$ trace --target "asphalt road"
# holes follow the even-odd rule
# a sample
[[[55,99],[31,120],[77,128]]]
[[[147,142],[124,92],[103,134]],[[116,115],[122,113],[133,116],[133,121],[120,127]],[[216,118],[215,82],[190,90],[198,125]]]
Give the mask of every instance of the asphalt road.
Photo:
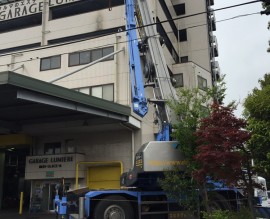
[[[14,210],[0,210],[0,218],[3,219],[56,219],[56,214],[54,213],[49,212],[47,213],[35,213],[23,212],[23,214],[19,214],[18,211]]]

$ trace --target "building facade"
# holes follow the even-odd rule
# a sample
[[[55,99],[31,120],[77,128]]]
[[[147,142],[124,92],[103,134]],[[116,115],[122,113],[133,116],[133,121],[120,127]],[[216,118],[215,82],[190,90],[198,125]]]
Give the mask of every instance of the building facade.
[[[132,112],[131,81],[129,70],[129,54],[125,27],[126,23],[124,0],[0,0],[0,72],[2,72],[0,87],[3,91],[1,96],[0,123],[0,133],[1,159],[0,172],[2,180],[0,190],[1,208],[11,207],[10,202],[17,206],[19,192],[24,190],[26,206],[33,211],[53,209],[53,199],[59,184],[63,178],[70,189],[85,187],[92,189],[107,188],[120,188],[119,179],[122,172],[132,168],[134,155],[142,143],[154,140],[159,128],[154,122],[156,118],[154,105],[149,104],[149,112],[142,118]],[[157,34],[163,38],[162,49],[170,75],[175,81],[174,86],[205,89],[214,85],[219,76],[219,68],[215,58],[218,54],[217,42],[213,32],[215,28],[215,16],[211,10],[214,0],[148,0]],[[153,88],[145,87],[146,98],[153,98]],[[141,58],[144,64],[144,53]]]

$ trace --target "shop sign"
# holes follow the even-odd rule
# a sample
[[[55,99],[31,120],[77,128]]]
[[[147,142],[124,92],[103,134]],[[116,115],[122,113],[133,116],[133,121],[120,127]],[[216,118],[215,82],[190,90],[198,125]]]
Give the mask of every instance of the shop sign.
[[[23,1],[11,2],[9,3],[4,5],[0,5],[0,21],[3,21],[21,17],[43,12],[44,2],[43,0],[21,0]],[[52,7],[70,3],[74,2],[79,0],[48,0],[47,2],[49,7]]]
[[[64,177],[68,178],[75,177],[76,165],[76,163],[84,160],[84,155],[80,154],[61,154],[57,155],[53,155],[35,156],[30,156],[26,157],[26,161],[25,178],[28,179],[41,179],[50,177],[51,178],[59,178]]]

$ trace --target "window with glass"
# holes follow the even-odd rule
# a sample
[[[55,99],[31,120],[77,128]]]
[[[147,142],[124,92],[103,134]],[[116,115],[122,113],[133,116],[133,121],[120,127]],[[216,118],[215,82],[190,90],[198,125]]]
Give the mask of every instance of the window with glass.
[[[97,60],[114,52],[114,47],[107,47],[103,48],[91,50],[79,52],[69,54],[69,66],[73,66],[87,64],[89,63]],[[114,58],[113,54],[112,56],[109,57],[103,60],[104,61],[113,60]]]
[[[79,88],[75,89],[75,90],[80,92],[86,94],[96,97],[104,99],[110,101],[114,101],[114,85],[112,84],[107,84],[105,85],[95,86],[91,87],[87,87]]]
[[[179,31],[179,40],[180,42],[187,41],[187,30],[186,29],[182,29],[180,30]]]
[[[44,154],[47,155],[60,154],[61,152],[61,142],[51,142],[49,143],[45,143],[44,146]]]
[[[184,56],[180,57],[180,62],[182,63],[186,63],[190,60],[188,60],[188,56]]]
[[[180,3],[182,4],[173,5],[174,8],[177,16],[182,15],[184,15],[186,13],[185,10],[185,3]]]
[[[202,90],[206,90],[207,88],[207,80],[204,78],[200,76],[198,76],[198,88]]]
[[[178,88],[179,87],[183,87],[184,86],[183,77],[183,73],[178,73],[180,74],[174,74],[173,77],[174,81],[173,82],[174,87]]]
[[[40,66],[40,70],[42,71],[54,69],[57,69],[61,67],[61,56],[59,55],[50,57],[43,58],[41,59]]]
[[[99,86],[91,87],[91,95],[96,97],[104,99],[110,101],[114,101],[114,89],[113,84],[106,84],[108,85],[103,85]]]

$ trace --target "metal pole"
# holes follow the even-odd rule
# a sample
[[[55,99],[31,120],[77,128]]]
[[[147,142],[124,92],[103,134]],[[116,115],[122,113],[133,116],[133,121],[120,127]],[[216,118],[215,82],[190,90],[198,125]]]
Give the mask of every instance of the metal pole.
[[[81,163],[77,162],[76,167],[76,177],[75,181],[76,179],[75,185],[75,189],[78,189],[78,185],[79,171],[79,164]]]
[[[75,73],[91,66],[109,57],[118,53],[125,50],[124,49],[123,47],[122,49],[107,55],[99,59],[94,61],[83,67],[74,71],[58,77],[58,78],[52,80],[47,83],[53,83],[61,79],[71,75]]]
[[[79,200],[79,219],[83,219],[84,217],[84,197],[80,197]]]
[[[11,70],[11,71],[15,71],[19,69],[24,67],[23,63],[22,65],[18,66],[18,67]]]
[[[23,200],[23,192],[20,192],[20,198],[19,211],[20,216],[22,214]]]

